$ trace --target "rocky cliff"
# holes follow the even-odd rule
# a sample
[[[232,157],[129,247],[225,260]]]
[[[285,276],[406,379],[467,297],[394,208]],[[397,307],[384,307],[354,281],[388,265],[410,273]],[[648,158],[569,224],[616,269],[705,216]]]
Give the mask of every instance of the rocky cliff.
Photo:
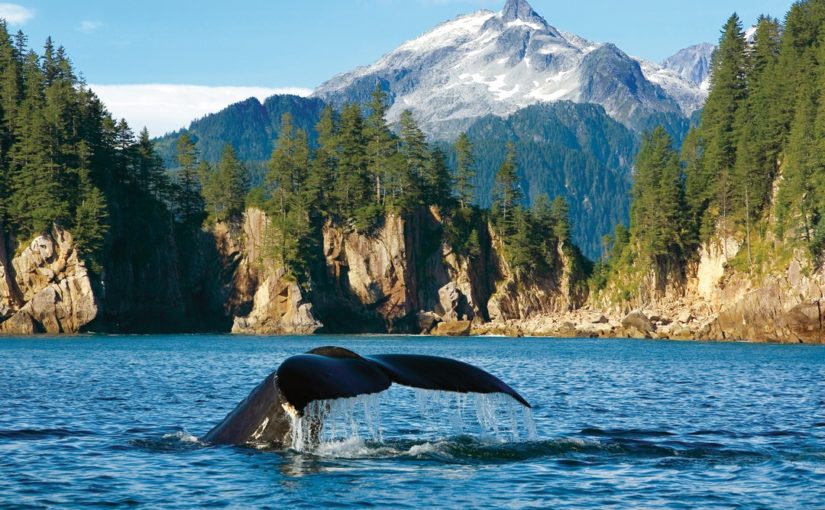
[[[317,332],[323,325],[314,318],[312,303],[305,299],[303,291],[297,282],[287,276],[284,270],[271,259],[265,256],[269,221],[265,214],[259,209],[251,208],[246,211],[240,228],[230,225],[220,224],[215,227],[215,235],[219,249],[228,267],[232,269],[228,293],[227,312],[236,314],[231,332],[241,334],[311,334]]]
[[[468,333],[471,326],[482,327],[491,320],[501,322],[569,309],[584,301],[575,280],[581,278],[570,264],[560,264],[558,271],[529,278],[515,278],[506,261],[501,243],[488,229],[479,236],[480,252],[471,257],[458,253],[441,239],[444,221],[438,208],[429,208],[407,216],[387,215],[379,229],[370,234],[349,231],[330,223],[325,224],[319,238],[320,252],[314,263],[311,280],[300,285],[290,280],[278,266],[263,255],[267,228],[267,219],[260,211],[248,210],[244,223],[242,256],[235,275],[244,275],[241,280],[258,282],[250,313],[235,319],[234,331],[240,333],[310,333],[321,330],[332,333],[370,332],[375,333],[409,333],[434,332],[441,334]]]
[[[0,224],[0,334],[75,333],[94,319],[98,312],[98,305],[89,274],[76,249],[71,236],[68,232],[56,227],[49,233],[37,237],[24,246],[18,248],[16,241],[8,239]]]
[[[779,258],[779,253],[771,254],[774,259],[743,270],[744,246],[741,239],[719,236],[701,246],[694,260],[685,266],[667,267],[643,275],[630,297],[621,290],[628,282],[618,278],[604,291],[593,296],[583,307],[559,314],[546,314],[517,324],[521,331],[536,335],[563,336],[653,338],[796,343],[825,343],[825,300],[825,271],[810,266],[809,258],[801,252],[791,252]]]
[[[812,267],[803,253],[791,253],[769,270],[745,271],[741,269],[742,240],[720,237],[702,246],[692,264],[646,275],[634,297],[621,296],[617,287],[588,298],[583,273],[562,244],[549,271],[518,276],[504,257],[505,248],[492,229],[481,229],[478,252],[472,257],[458,253],[443,240],[444,220],[437,209],[426,209],[409,216],[389,215],[373,234],[354,233],[327,222],[319,233],[318,252],[308,281],[298,282],[266,254],[270,224],[264,212],[251,208],[237,224],[219,224],[193,237],[170,236],[170,245],[142,247],[156,264],[121,266],[97,283],[90,275],[74,245],[71,234],[57,227],[22,246],[0,230],[0,334],[73,333],[86,329],[115,331],[200,330],[229,330],[242,334],[310,334],[318,332],[343,333],[429,333],[440,335],[486,334],[739,340],[825,344],[825,270]],[[190,328],[197,319],[211,314],[210,322],[200,322],[201,329]],[[133,300],[128,297],[147,288],[155,289]]]

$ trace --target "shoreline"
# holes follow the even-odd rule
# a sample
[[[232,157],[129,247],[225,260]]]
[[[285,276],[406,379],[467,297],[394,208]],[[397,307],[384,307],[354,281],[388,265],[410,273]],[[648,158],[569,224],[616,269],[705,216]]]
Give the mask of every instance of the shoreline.
[[[562,332],[544,331],[526,331],[520,330],[516,333],[511,333],[520,326],[513,324],[505,324],[488,323],[481,325],[474,325],[472,331],[467,335],[445,335],[422,333],[353,333],[271,334],[262,334],[219,332],[180,332],[134,333],[82,332],[57,334],[41,333],[22,335],[0,334],[0,344],[7,340],[36,340],[65,341],[83,339],[95,340],[131,337],[135,339],[163,337],[224,337],[228,340],[267,339],[277,340],[287,338],[338,338],[347,337],[370,338],[421,338],[444,339],[500,339],[517,340],[521,339],[552,340],[614,340],[671,342],[682,343],[741,344],[766,345],[792,345],[825,346],[825,343],[777,341],[769,341],[729,338],[719,339],[698,336],[676,337],[659,335],[641,336],[619,336],[606,332],[597,334],[580,329],[574,334],[566,334]]]

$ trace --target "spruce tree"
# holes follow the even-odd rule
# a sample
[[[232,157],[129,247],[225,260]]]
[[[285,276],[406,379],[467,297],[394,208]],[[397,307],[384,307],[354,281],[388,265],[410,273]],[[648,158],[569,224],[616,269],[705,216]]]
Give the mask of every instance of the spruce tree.
[[[713,57],[711,76],[711,92],[705,104],[701,127],[702,133],[701,137],[705,144],[702,159],[702,174],[697,177],[702,189],[695,190],[700,193],[702,203],[715,205],[707,222],[715,224],[718,217],[723,229],[730,228],[728,220],[731,215],[733,203],[732,173],[734,169],[738,139],[736,127],[737,113],[747,97],[746,69],[746,44],[740,18],[735,14],[729,18],[724,28],[719,47]]]
[[[338,144],[338,161],[335,188],[333,195],[338,208],[337,215],[341,220],[354,219],[357,210],[369,204],[372,195],[372,182],[369,175],[363,121],[360,107],[356,105],[347,105],[343,110],[341,114],[339,134],[337,138]]]
[[[177,187],[175,201],[176,211],[182,223],[190,225],[199,224],[203,218],[203,202],[200,192],[198,153],[195,144],[187,134],[183,134],[177,141],[177,160],[179,167],[176,175]]]
[[[372,93],[371,100],[367,105],[370,113],[365,122],[364,129],[364,135],[366,139],[366,152],[368,172],[373,182],[373,196],[376,204],[383,204],[386,197],[386,184],[390,177],[390,161],[394,148],[395,143],[391,132],[387,126],[385,121],[387,96],[379,84]]]
[[[334,202],[334,194],[338,160],[338,149],[337,132],[335,112],[330,105],[323,109],[321,118],[316,127],[318,145],[311,163],[304,194],[305,203],[314,205],[313,211],[322,217],[329,217],[338,208]]]
[[[631,232],[641,251],[647,255],[651,262],[661,261],[665,259],[680,260],[685,252],[686,239],[683,225],[685,208],[680,163],[671,138],[661,126],[645,136],[637,159],[635,179],[633,187],[633,202],[631,210]]]
[[[462,208],[468,208],[473,201],[474,197],[474,187],[473,182],[475,178],[476,174],[475,160],[473,152],[473,147],[466,132],[460,135],[454,145],[456,156],[455,188],[457,197]]]
[[[409,209],[426,203],[433,195],[432,183],[434,179],[430,179],[428,173],[430,166],[430,154],[425,135],[415,120],[412,111],[404,110],[400,118],[400,135],[401,141],[400,152],[404,159],[404,171],[401,177],[403,205]]]
[[[493,196],[493,213],[501,235],[508,236],[514,231],[514,211],[518,207],[523,196],[519,182],[516,163],[516,151],[515,146],[512,142],[508,142],[505,160],[497,172]]]

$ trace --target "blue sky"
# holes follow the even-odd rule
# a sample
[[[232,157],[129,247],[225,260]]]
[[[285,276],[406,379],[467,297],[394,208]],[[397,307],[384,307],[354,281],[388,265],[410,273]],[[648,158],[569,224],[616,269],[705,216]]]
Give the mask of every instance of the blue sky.
[[[48,34],[65,47],[90,84],[110,86],[100,89],[111,93],[110,108],[128,92],[111,86],[145,84],[181,84],[223,88],[210,91],[211,98],[192,100],[204,103],[197,109],[204,112],[231,96],[265,95],[279,87],[313,88],[331,76],[371,62],[402,43],[459,14],[485,8],[499,11],[505,0],[170,0],[19,0],[13,3],[0,3],[0,13],[5,13],[16,21],[12,28],[22,28],[30,37],[31,45],[39,47]],[[556,27],[598,42],[613,42],[629,54],[657,61],[690,44],[716,41],[723,22],[734,10],[749,24],[762,12],[783,17],[792,0],[693,0],[689,1],[635,0],[531,0],[533,7]],[[193,88],[179,97],[195,97]],[[155,89],[152,94],[170,93],[169,89]],[[169,101],[179,102],[178,96],[166,94]],[[128,91],[133,97],[138,91],[133,88]]]

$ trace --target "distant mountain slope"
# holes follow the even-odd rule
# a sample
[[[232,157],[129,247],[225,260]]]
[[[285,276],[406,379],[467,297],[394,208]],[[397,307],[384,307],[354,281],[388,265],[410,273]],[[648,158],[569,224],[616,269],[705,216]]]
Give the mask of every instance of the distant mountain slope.
[[[662,67],[675,72],[688,81],[705,89],[709,86],[708,82],[710,75],[712,56],[716,49],[715,45],[707,43],[703,43],[683,49],[662,62]]]
[[[475,146],[478,169],[476,192],[480,205],[489,205],[497,171],[505,157],[506,143],[511,140],[516,143],[519,171],[526,198],[531,202],[542,194],[565,197],[570,205],[574,240],[588,257],[597,258],[601,255],[601,237],[612,232],[617,223],[627,222],[630,200],[629,192],[632,178],[632,166],[638,146],[637,135],[610,117],[601,106],[568,102],[558,102],[527,107],[506,118],[491,115],[478,120],[469,127],[468,134]]]
[[[213,162],[219,159],[224,147],[228,143],[232,144],[241,160],[248,161],[268,161],[273,151],[273,144],[279,133],[281,118],[284,113],[291,113],[295,127],[306,130],[314,142],[314,128],[318,121],[325,104],[321,99],[287,95],[277,95],[269,98],[262,104],[254,97],[230,106],[223,110],[192,122],[189,128],[166,135],[155,141],[156,149],[168,167],[175,167],[176,143],[181,134],[188,133],[196,142],[201,158],[207,161]]]
[[[675,70],[629,57],[613,44],[597,44],[558,30],[536,13],[526,0],[508,0],[501,12],[482,11],[460,17],[440,25],[417,39],[405,43],[373,64],[333,78],[316,89],[315,95],[337,105],[349,102],[363,102],[378,82],[388,91],[394,104],[389,112],[390,120],[395,120],[404,109],[411,108],[432,136],[450,139],[477,119],[489,114],[505,116],[532,104],[565,100],[602,105],[609,115],[634,129],[641,130],[651,115],[669,115],[688,116],[703,103],[706,91]]]

